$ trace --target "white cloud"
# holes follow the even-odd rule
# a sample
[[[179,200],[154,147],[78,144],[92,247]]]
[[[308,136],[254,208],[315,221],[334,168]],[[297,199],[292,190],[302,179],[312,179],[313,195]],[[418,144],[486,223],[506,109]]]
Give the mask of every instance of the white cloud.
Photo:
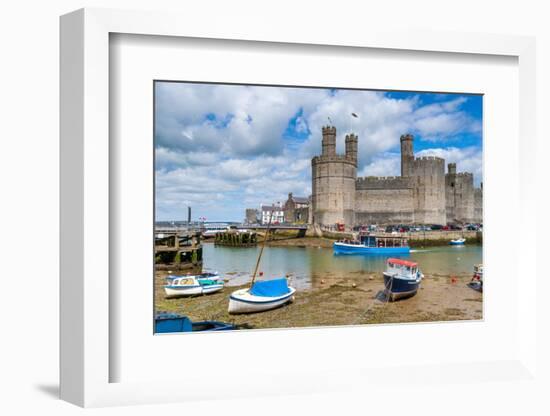
[[[264,154],[275,155],[282,153],[283,146],[282,137],[290,119],[296,115],[301,108],[307,110],[316,102],[329,94],[327,90],[311,90],[292,88],[279,88],[244,86],[193,84],[179,83],[158,83],[156,87],[156,145],[184,151],[222,151],[228,155],[245,156]],[[300,126],[305,127],[305,119]],[[207,115],[215,118],[208,120]]]
[[[435,156],[445,159],[446,164],[453,163],[457,163],[457,172],[469,172],[474,174],[474,182],[477,187],[482,180],[482,174],[483,170],[482,161],[482,152],[480,148],[473,147],[461,148],[452,147],[444,148],[431,148],[420,151],[415,154],[416,157]],[[374,157],[371,163],[358,172],[358,176],[400,176],[401,158],[400,153],[384,153]]]
[[[373,160],[361,170],[359,171],[358,176],[399,176],[401,173],[401,158],[400,154],[394,153],[384,153],[373,158]]]
[[[423,150],[417,153],[418,157],[427,156],[437,156],[445,159],[446,163],[457,163],[457,172],[469,172],[474,174],[474,184],[478,187],[482,179],[483,170],[482,149],[472,146],[472,147],[460,148],[455,147],[443,148],[432,148]]]
[[[224,213],[218,206],[226,206],[225,215],[233,215],[233,219],[238,220],[244,212],[244,207],[258,207],[261,203],[282,202],[286,200],[288,193],[292,192],[298,196],[309,196],[311,192],[310,174],[310,159],[296,159],[293,155],[286,153],[278,157],[260,156],[254,159],[231,158],[219,161],[213,165],[197,164],[183,168],[176,168],[171,170],[161,169],[156,171],[156,197],[158,214],[163,218],[172,218],[169,213],[181,214],[190,205],[209,212],[210,217],[217,211]],[[236,211],[232,212],[233,206]]]
[[[244,211],[244,207],[286,199],[288,191],[300,196],[307,196],[311,193],[310,172],[310,159],[321,152],[321,126],[328,124],[328,117],[337,128],[337,152],[344,152],[344,135],[352,131],[359,135],[359,175],[391,176],[400,173],[399,138],[403,133],[412,133],[441,145],[458,134],[480,132],[481,125],[460,108],[468,99],[460,97],[423,106],[417,94],[404,99],[391,98],[382,92],[337,90],[173,83],[158,83],[156,91],[156,130],[155,134],[157,181],[157,208],[160,215],[168,218],[188,204],[222,212],[218,206]],[[459,169],[471,171],[479,178],[482,170],[481,156],[462,148],[429,149],[433,152],[446,152],[444,158],[459,163]],[[283,137],[289,122],[297,116],[294,128],[297,134],[311,134],[288,146]],[[351,112],[358,114],[358,118],[351,118]],[[418,155],[428,154],[426,149]]]

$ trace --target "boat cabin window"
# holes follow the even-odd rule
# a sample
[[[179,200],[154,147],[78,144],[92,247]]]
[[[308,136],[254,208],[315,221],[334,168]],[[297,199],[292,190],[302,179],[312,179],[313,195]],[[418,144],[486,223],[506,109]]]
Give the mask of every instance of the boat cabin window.
[[[373,236],[361,236],[360,240],[362,244],[368,247],[376,247],[376,238]]]
[[[411,274],[412,275],[416,274],[417,270],[417,267],[413,266],[409,266],[393,263],[388,263],[388,267],[394,269],[394,270],[402,273],[403,274],[407,275]]]

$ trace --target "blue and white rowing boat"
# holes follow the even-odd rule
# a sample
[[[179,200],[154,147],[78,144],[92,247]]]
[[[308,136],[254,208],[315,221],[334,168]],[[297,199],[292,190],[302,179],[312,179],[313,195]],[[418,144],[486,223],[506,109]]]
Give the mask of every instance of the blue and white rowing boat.
[[[384,277],[385,293],[388,299],[392,301],[405,297],[413,296],[417,291],[420,286],[423,276],[418,267],[418,263],[399,259],[391,258],[387,260],[386,266],[387,266],[386,270],[383,274]]]
[[[386,255],[402,255],[410,253],[410,248],[405,237],[393,236],[388,237],[384,236],[366,235],[361,235],[359,240],[345,240],[336,242],[333,244],[334,254],[363,254]]]
[[[464,239],[466,238],[460,238],[458,239],[454,239],[449,242],[450,245],[464,245],[466,240]]]
[[[214,293],[224,289],[224,283],[219,276],[215,275],[209,277],[204,275],[171,276],[167,278],[167,283],[164,287],[166,297],[188,296]]]

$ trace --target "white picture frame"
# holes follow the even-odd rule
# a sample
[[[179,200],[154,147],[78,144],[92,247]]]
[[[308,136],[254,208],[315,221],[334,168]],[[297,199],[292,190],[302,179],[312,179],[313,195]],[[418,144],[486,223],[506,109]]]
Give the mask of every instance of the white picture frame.
[[[499,55],[517,58],[519,71],[519,146],[518,161],[519,189],[520,234],[522,239],[536,241],[535,215],[526,215],[529,206],[535,206],[537,201],[534,183],[528,179],[533,173],[536,148],[535,67],[535,40],[529,37],[481,34],[381,31],[351,28],[347,31],[326,32],[323,25],[304,28],[289,27],[282,31],[276,22],[251,22],[249,26],[241,24],[237,33],[232,23],[221,19],[205,26],[203,19],[185,19],[177,14],[97,9],[82,9],[61,18],[61,321],[60,357],[61,363],[61,398],[82,407],[192,400],[214,398],[203,388],[207,375],[190,374],[175,382],[111,382],[110,367],[117,358],[110,349],[110,312],[111,304],[109,278],[112,266],[109,259],[112,222],[110,200],[110,173],[113,169],[109,145],[109,35],[115,33],[143,35],[270,42],[292,44],[434,52],[444,54]],[[472,363],[442,362],[437,365],[419,365],[409,369],[385,368],[383,361],[378,368],[345,368],[316,372],[305,369],[301,375],[290,380],[284,374],[270,374],[269,382],[258,383],[253,380],[227,389],[216,397],[237,397],[258,395],[332,392],[381,383],[389,383],[397,377],[403,380],[413,379],[428,383],[448,377],[466,382],[500,379],[520,381],[536,377],[536,272],[522,277],[522,285],[517,288],[517,310],[518,328],[516,353],[505,360]],[[533,249],[518,246],[518,264],[529,262],[535,264]],[[520,273],[516,268],[509,273]]]

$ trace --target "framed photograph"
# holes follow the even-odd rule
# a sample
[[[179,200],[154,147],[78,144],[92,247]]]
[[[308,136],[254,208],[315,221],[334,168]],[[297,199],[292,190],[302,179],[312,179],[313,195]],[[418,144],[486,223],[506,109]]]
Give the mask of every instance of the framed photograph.
[[[224,330],[314,327],[324,326],[482,319],[483,264],[482,257],[483,214],[482,161],[482,94],[415,92],[265,85],[229,84],[154,80],[155,213],[155,333],[201,333]],[[472,171],[456,171],[464,164]]]
[[[61,397],[82,407],[266,395],[372,390],[390,394],[383,386],[398,378],[402,383],[439,383],[534,379],[536,272],[519,278],[520,265],[532,260],[532,251],[524,243],[509,251],[512,241],[535,241],[534,216],[524,214],[537,199],[531,182],[535,116],[534,39],[504,35],[397,33],[339,31],[327,39],[323,28],[278,30],[274,25],[243,27],[245,35],[235,35],[227,24],[206,28],[197,20],[182,28],[179,15],[87,9],[61,17]],[[214,391],[203,388],[214,380],[228,388]],[[517,218],[511,236],[510,218]]]

